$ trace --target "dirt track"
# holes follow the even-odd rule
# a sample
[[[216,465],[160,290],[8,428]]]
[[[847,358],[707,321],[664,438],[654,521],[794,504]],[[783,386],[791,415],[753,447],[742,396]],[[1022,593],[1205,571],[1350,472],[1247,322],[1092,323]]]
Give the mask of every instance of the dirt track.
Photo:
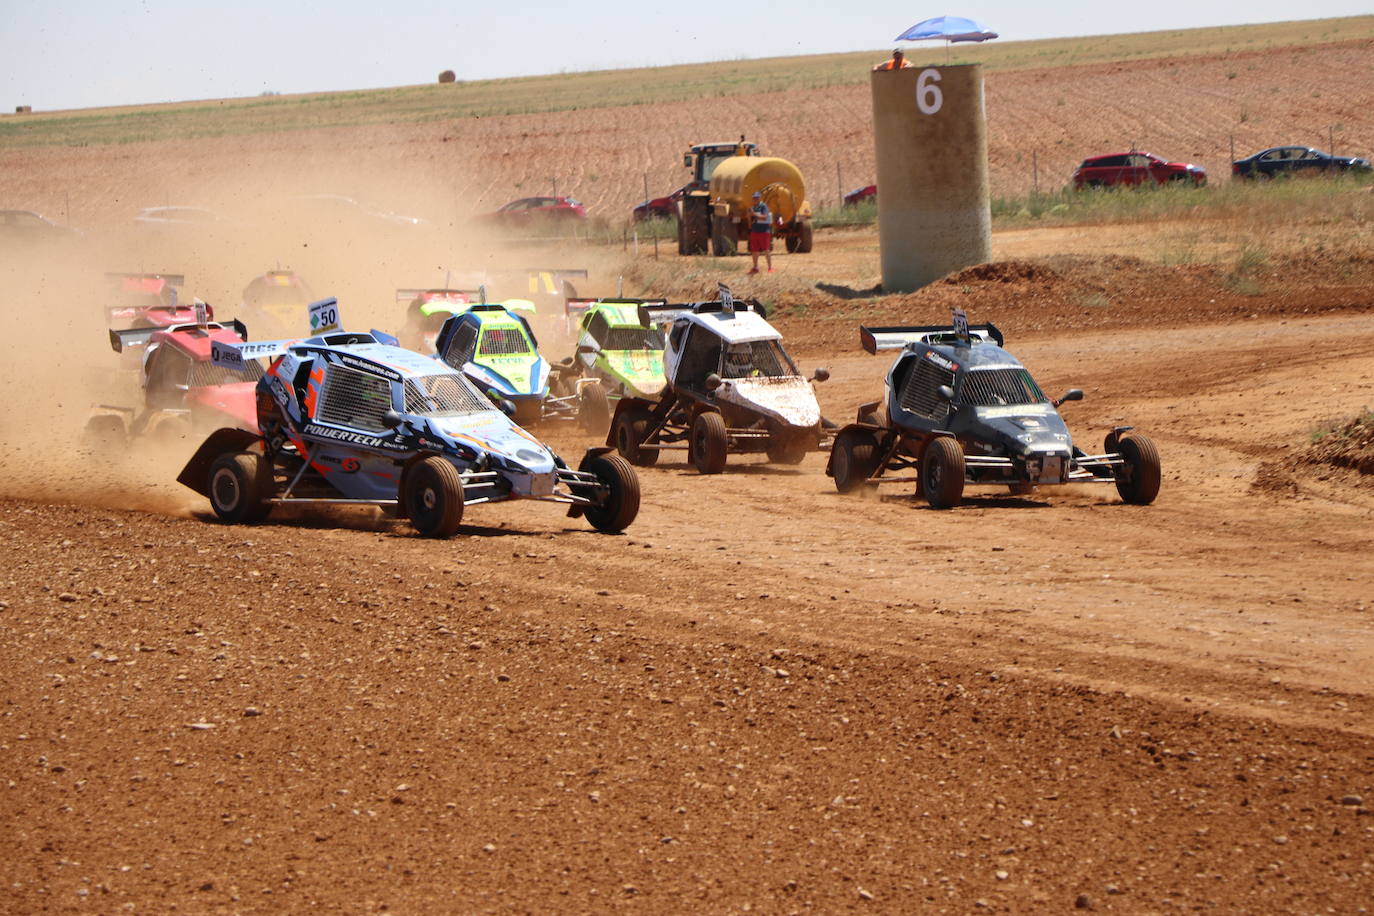
[[[1047,391],[1086,390],[1065,412],[1075,436],[1092,446],[1113,425],[1132,422],[1159,443],[1165,487],[1152,507],[1121,506],[1112,488],[978,493],[953,512],[933,512],[901,489],[872,500],[835,495],[818,453],[793,470],[745,460],[712,479],[674,461],[641,473],[645,509],[627,536],[604,537],[542,505],[475,506],[458,538],[434,543],[366,513],[302,516],[244,529],[209,522],[204,503],[171,482],[181,457],[84,455],[68,443],[90,400],[112,396],[96,312],[79,311],[80,272],[3,262],[10,303],[63,302],[39,334],[22,306],[0,314],[3,336],[23,343],[0,369],[7,410],[0,419],[0,688],[3,692],[0,912],[835,912],[1103,911],[1366,912],[1374,890],[1374,494],[1367,475],[1302,461],[1312,430],[1374,406],[1374,271],[1366,249],[1271,260],[1246,296],[1208,265],[1164,269],[1129,257],[1135,229],[1000,234],[997,261],[911,297],[858,297],[874,278],[872,233],[820,237],[814,261],[781,258],[779,274],[758,284],[805,366],[828,365],[821,404],[837,420],[878,395],[888,360],[855,353],[858,320],[939,321],[953,302],[998,323]],[[156,263],[231,297],[273,248],[369,320],[434,262],[270,237],[251,249],[196,251]],[[83,187],[109,226],[125,204],[113,190],[148,174],[133,154],[89,174]],[[709,273],[644,259],[597,265],[606,292],[617,275],[704,283]],[[42,184],[86,151],[26,153],[27,180]],[[556,428],[546,435],[568,457],[592,441]],[[230,144],[194,167],[227,170],[242,151]],[[99,239],[101,256],[156,247]],[[172,144],[141,157],[178,163]],[[93,260],[83,272],[140,266]]]

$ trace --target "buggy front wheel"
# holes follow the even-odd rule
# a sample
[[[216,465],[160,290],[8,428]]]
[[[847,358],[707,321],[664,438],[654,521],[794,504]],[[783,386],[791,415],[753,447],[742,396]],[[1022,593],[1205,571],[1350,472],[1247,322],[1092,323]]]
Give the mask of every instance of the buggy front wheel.
[[[1116,487],[1123,501],[1135,505],[1148,505],[1156,498],[1161,484],[1161,467],[1158,453],[1152,441],[1146,435],[1131,433],[1118,438],[1117,447],[1123,463],[1117,467]]]
[[[233,452],[220,455],[211,465],[208,477],[207,493],[213,510],[220,519],[228,523],[255,522],[266,517],[271,508],[270,498],[273,492],[273,478],[270,463],[261,455],[254,452]]]
[[[703,411],[694,419],[691,430],[690,452],[693,463],[701,474],[719,474],[726,466],[728,441],[728,435],[724,420],[720,413],[713,411]]]
[[[964,485],[965,469],[964,455],[957,440],[943,436],[934,439],[926,446],[920,462],[920,483],[923,495],[932,508],[941,509],[951,508],[960,504]]]
[[[404,504],[406,513],[417,532],[425,537],[446,538],[455,533],[461,524],[464,508],[464,496],[462,482],[457,470],[452,463],[438,456],[430,455],[414,466],[406,476],[404,487]]]
[[[599,505],[585,507],[583,513],[594,528],[604,533],[618,533],[630,525],[637,516],[640,504],[640,490],[638,478],[629,462],[617,455],[601,454],[588,457],[582,463],[579,470],[596,476],[605,487],[606,492]]]

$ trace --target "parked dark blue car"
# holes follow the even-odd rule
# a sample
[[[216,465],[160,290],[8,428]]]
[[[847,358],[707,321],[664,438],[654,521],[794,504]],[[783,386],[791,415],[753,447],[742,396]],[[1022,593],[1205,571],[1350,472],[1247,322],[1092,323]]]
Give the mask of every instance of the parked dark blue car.
[[[1349,172],[1367,173],[1371,171],[1370,161],[1361,158],[1335,156],[1314,148],[1299,146],[1289,146],[1268,149],[1232,163],[1232,176],[1244,178],[1271,178],[1281,175],[1300,175],[1331,174]]]

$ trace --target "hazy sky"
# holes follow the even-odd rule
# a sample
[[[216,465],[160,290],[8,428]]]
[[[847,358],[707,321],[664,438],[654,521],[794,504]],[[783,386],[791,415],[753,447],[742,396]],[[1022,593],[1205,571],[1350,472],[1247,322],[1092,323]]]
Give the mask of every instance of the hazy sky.
[[[709,2],[530,0],[521,3],[405,0],[0,0],[0,111],[24,104],[45,110],[152,102],[395,86],[430,82],[445,68],[466,79],[885,48],[896,35],[919,20],[940,15],[967,16],[1013,40],[1370,14],[1372,0],[1276,0],[1107,3],[985,0],[934,5],[877,0],[855,3],[810,0]]]

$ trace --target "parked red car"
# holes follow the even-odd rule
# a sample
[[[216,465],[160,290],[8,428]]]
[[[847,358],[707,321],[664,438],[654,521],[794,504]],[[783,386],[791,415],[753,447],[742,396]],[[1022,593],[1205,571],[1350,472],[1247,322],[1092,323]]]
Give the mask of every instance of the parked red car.
[[[586,220],[587,214],[584,205],[579,201],[569,196],[525,197],[511,202],[498,209],[481,217],[485,221],[509,225],[524,225],[545,220]]]
[[[667,196],[659,197],[644,201],[633,208],[633,219],[636,223],[654,219],[676,219],[678,210],[677,205],[688,189],[684,186]]]
[[[1194,186],[1206,185],[1206,171],[1199,166],[1187,163],[1169,162],[1147,152],[1131,151],[1130,152],[1091,157],[1084,160],[1073,173],[1073,185],[1076,190],[1125,186],[1138,186],[1171,182],[1187,182]]]
[[[872,184],[849,191],[843,195],[843,207],[853,207],[869,201],[876,201],[877,195],[877,184]]]

